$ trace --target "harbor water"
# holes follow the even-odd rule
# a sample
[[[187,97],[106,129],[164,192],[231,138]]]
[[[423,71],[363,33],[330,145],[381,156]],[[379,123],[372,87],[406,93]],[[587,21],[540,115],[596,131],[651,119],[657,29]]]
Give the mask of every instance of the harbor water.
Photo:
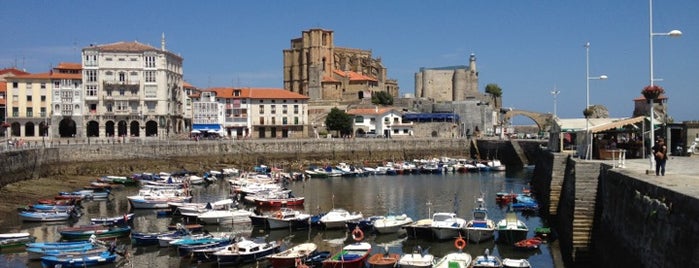
[[[406,214],[415,220],[430,218],[433,212],[456,212],[458,217],[469,220],[477,197],[484,195],[489,213],[489,217],[496,222],[504,218],[508,206],[496,203],[496,193],[501,191],[519,193],[528,188],[532,170],[525,168],[503,172],[458,173],[384,176],[319,178],[290,182],[287,187],[297,196],[305,196],[305,206],[298,208],[312,214],[326,212],[334,207],[362,213],[366,217],[375,215]],[[78,221],[51,223],[23,223],[16,214],[2,215],[5,219],[5,226],[0,227],[0,232],[29,232],[40,241],[57,241],[61,238],[57,230],[63,227],[89,224],[90,218],[119,216],[131,212],[135,213],[132,230],[139,232],[156,232],[166,230],[168,225],[185,221],[181,218],[166,216],[156,210],[131,210],[126,197],[139,191],[135,186],[112,190],[112,198],[107,201],[87,201],[83,203],[83,215]],[[310,241],[316,243],[320,249],[337,253],[344,245],[352,242],[351,235],[347,230],[323,230],[317,227],[306,230],[266,230],[262,228],[254,228],[248,223],[227,223],[222,225],[206,225],[205,229],[210,232],[233,232],[240,236],[280,241],[283,248]],[[129,237],[117,240],[128,248],[128,262],[121,257],[113,267],[216,267],[216,263],[192,263],[190,259],[179,257],[174,249],[155,246],[139,247],[130,245]],[[439,258],[456,250],[453,240],[438,241],[408,238],[403,231],[395,234],[379,235],[367,235],[365,241],[372,243],[374,253],[384,252],[386,248],[392,253],[410,253],[418,246]],[[512,245],[500,244],[490,240],[479,243],[469,243],[464,250],[474,257],[482,254],[487,248],[491,254],[504,258],[527,258],[535,268],[553,267],[552,255],[547,244],[533,250],[517,250]],[[208,186],[193,186],[193,202],[215,201],[229,197],[230,189],[228,182],[222,180]],[[28,260],[26,252],[18,251],[0,253],[0,267],[41,267],[41,262]],[[534,236],[534,228],[546,225],[538,216],[517,214],[529,227],[529,237]],[[242,267],[267,267],[269,263],[260,261]]]

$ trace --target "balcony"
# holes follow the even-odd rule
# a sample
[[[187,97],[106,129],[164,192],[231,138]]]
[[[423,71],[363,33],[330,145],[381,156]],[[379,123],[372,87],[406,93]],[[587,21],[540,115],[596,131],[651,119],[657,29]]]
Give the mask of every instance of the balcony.
[[[118,95],[104,95],[102,99],[105,100],[124,101],[136,101],[140,100],[140,96],[138,95],[133,95],[129,94],[125,95],[120,95],[116,94]]]
[[[107,90],[112,90],[125,88],[126,89],[136,88],[137,90],[140,86],[140,81],[138,80],[128,80],[124,81],[114,80],[105,80],[103,81],[104,89]]]

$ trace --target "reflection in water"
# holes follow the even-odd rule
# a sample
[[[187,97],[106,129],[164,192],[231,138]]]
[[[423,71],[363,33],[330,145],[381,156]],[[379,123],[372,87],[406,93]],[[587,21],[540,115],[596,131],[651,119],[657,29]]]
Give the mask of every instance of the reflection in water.
[[[434,175],[378,176],[350,178],[313,179],[303,182],[295,182],[288,185],[295,195],[306,197],[304,206],[297,208],[312,214],[326,212],[334,207],[361,212],[367,217],[373,215],[406,214],[415,220],[430,218],[433,212],[456,212],[459,217],[469,219],[477,196],[484,195],[491,218],[496,222],[504,217],[507,207],[496,205],[495,194],[501,191],[520,193],[527,186],[531,169],[505,173],[477,173]],[[60,237],[56,230],[61,227],[88,224],[91,217],[106,217],[120,215],[130,212],[126,196],[136,193],[136,188],[115,189],[111,200],[86,202],[83,210],[86,214],[76,222],[44,223],[21,223],[15,213],[5,216],[7,225],[2,227],[1,232],[22,230],[37,236],[37,241],[58,241]],[[210,232],[233,232],[240,236],[262,237],[269,241],[282,241],[282,249],[308,241],[316,243],[320,250],[337,251],[345,244],[352,242],[347,230],[324,230],[317,228],[302,230],[267,230],[253,227],[249,223],[230,225],[209,225],[204,228]],[[410,239],[402,232],[384,235],[367,234],[365,239],[374,245],[373,253],[383,253],[386,247],[392,253],[412,252],[418,245],[438,257],[456,250],[453,241],[438,241]],[[190,263],[190,259],[181,259],[173,249],[151,246],[130,248],[134,267],[215,267],[215,264]],[[496,244],[492,239],[478,244],[469,243],[465,250],[474,257],[482,254],[487,249],[494,255],[504,258],[528,258],[534,267],[552,267],[552,259],[546,245],[534,251],[520,251],[509,245]],[[134,231],[145,232],[164,231],[168,225],[180,222],[187,223],[187,219],[159,215],[157,210],[135,210]],[[193,187],[194,202],[204,202],[220,200],[229,196],[229,184],[222,181],[216,184]],[[18,264],[12,267],[40,267],[40,262],[27,262],[26,253],[0,254],[0,263]],[[531,237],[535,228],[542,225],[541,219],[534,215],[525,218],[518,214],[529,227]],[[126,238],[118,241],[127,244],[131,241]],[[254,267],[258,264],[248,264],[243,267]]]

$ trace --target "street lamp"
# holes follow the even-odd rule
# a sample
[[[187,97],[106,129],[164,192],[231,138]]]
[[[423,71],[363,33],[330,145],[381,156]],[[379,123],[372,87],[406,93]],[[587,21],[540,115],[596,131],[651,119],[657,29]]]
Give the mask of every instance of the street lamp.
[[[585,43],[586,53],[586,108],[584,109],[589,109],[590,105],[589,98],[590,80],[604,80],[608,78],[606,75],[602,75],[594,77],[591,77],[589,73],[589,58],[590,42]],[[586,116],[586,154],[585,158],[589,160],[592,154],[591,152],[592,146],[592,135],[589,130],[589,116]]]
[[[653,4],[652,0],[649,0],[649,41],[650,77],[649,81],[651,86],[653,86],[655,81],[662,81],[659,79],[654,78],[653,49],[653,36],[661,36],[680,37],[682,34],[682,32],[678,30],[671,30],[670,32],[662,33],[653,33]],[[654,104],[655,100],[649,100],[650,110],[650,150],[654,147],[655,138],[654,131]],[[653,169],[653,162],[651,159],[651,169]]]
[[[557,115],[557,95],[560,94],[560,90],[557,90],[554,86],[554,89],[549,93],[553,95],[553,117],[555,118]]]

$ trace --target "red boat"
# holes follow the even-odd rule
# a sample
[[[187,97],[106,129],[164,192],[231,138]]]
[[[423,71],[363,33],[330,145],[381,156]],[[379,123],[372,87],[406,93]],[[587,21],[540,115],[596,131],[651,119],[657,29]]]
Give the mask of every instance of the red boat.
[[[522,240],[515,243],[514,246],[519,249],[537,249],[543,242],[541,238],[537,237],[533,237],[528,239]]]
[[[80,205],[80,201],[82,200],[70,199],[62,200],[44,199],[40,199],[36,202],[40,204],[53,205]]]
[[[77,200],[75,201],[81,200],[85,197],[84,196],[79,194],[67,194],[63,195],[58,195],[53,198],[56,200]]]
[[[338,253],[334,255],[330,258],[322,262],[322,268],[361,268],[365,267],[365,262],[368,257],[371,250],[371,244],[364,242],[357,242],[346,246]]]
[[[305,198],[303,197],[295,197],[291,198],[255,198],[254,201],[257,206],[262,207],[275,207],[298,206],[303,206]]]

